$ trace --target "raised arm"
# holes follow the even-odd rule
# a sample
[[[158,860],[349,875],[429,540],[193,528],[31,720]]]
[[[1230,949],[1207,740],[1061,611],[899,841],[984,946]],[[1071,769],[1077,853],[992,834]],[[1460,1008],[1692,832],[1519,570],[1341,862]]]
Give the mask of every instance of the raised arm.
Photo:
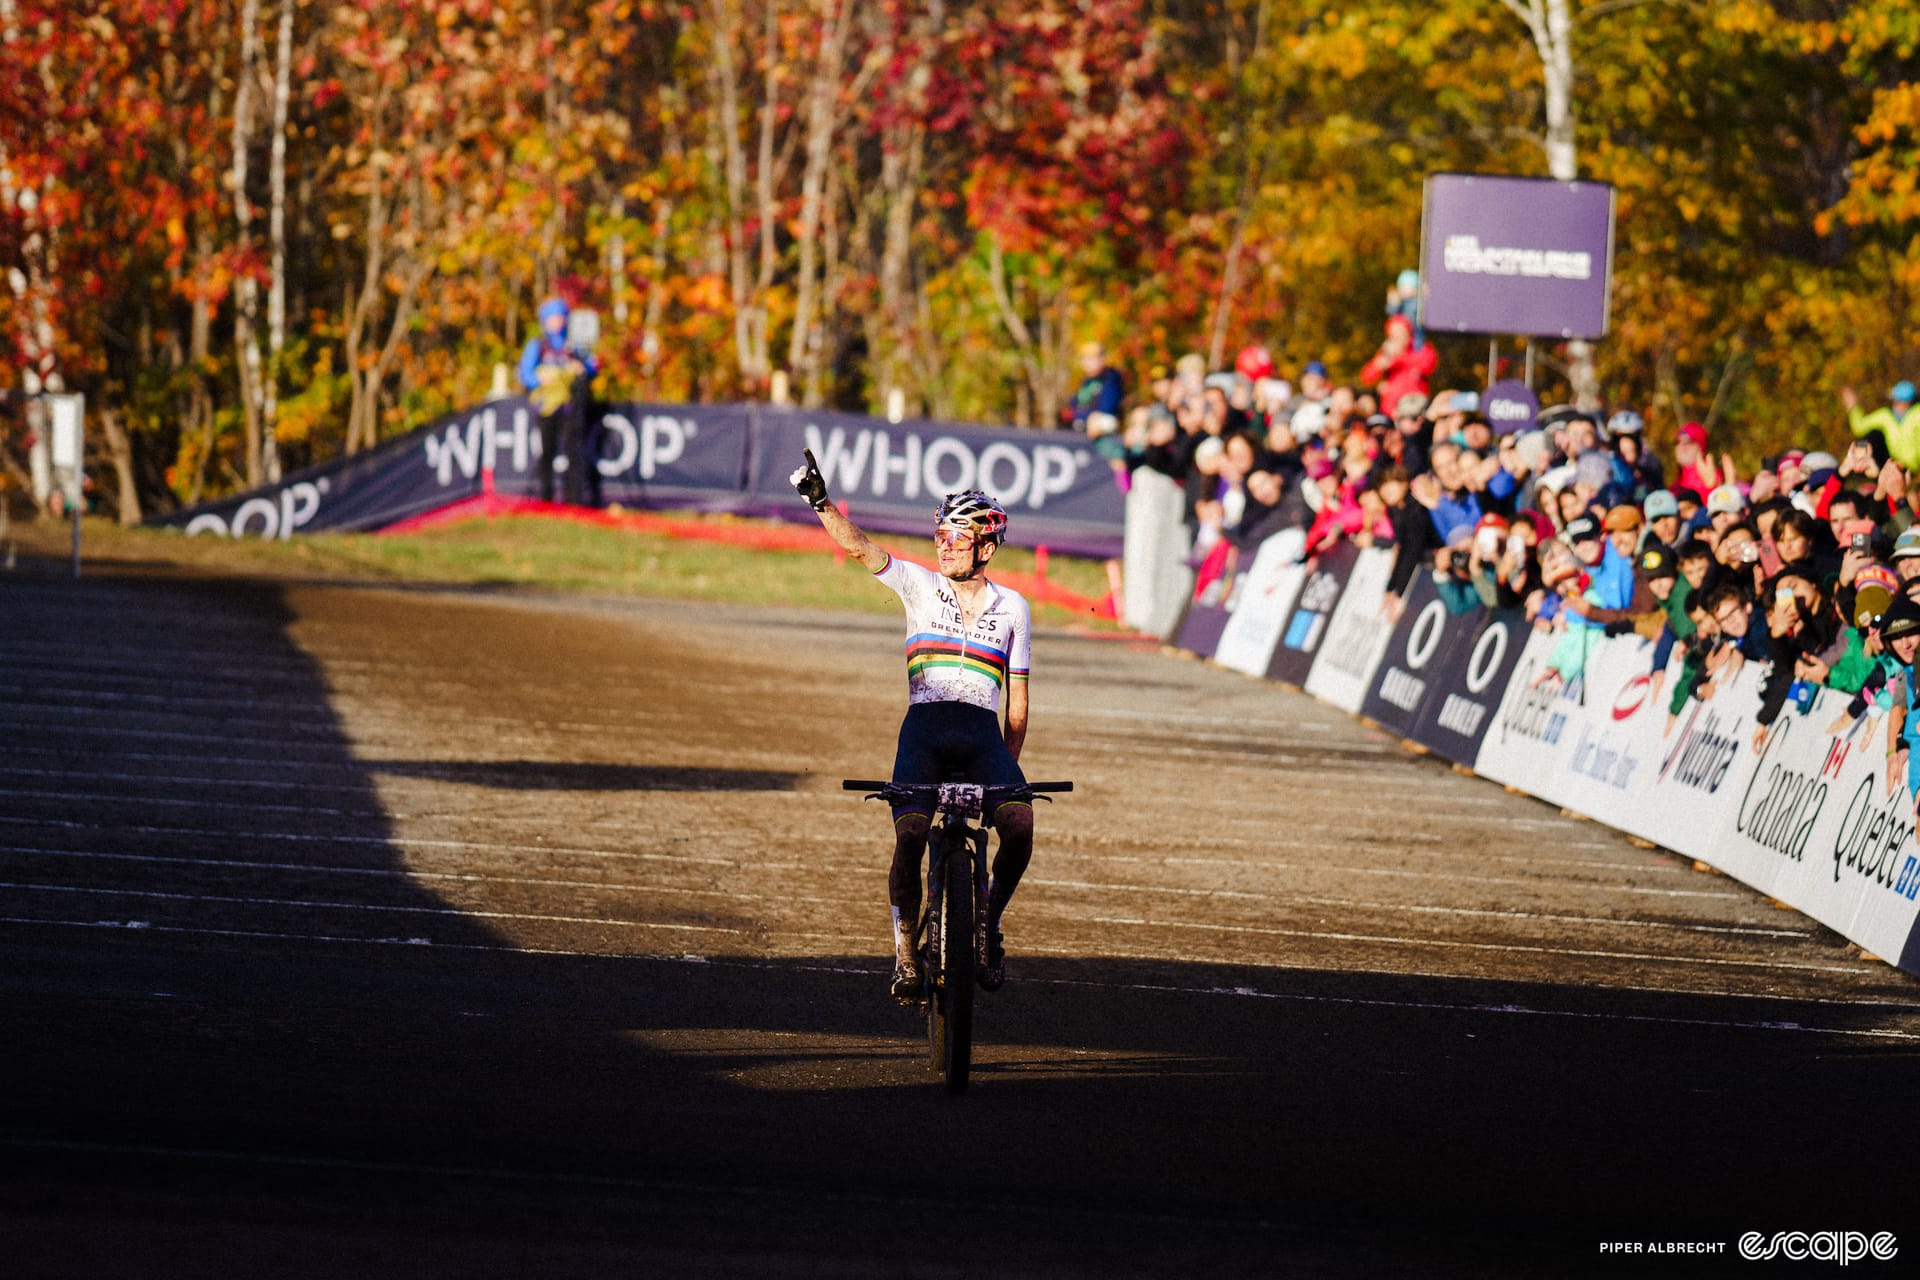
[[[791,473],[790,481],[803,498],[814,508],[827,532],[846,553],[877,574],[889,562],[889,555],[835,507],[828,495],[825,481],[810,450],[805,450],[805,465]]]

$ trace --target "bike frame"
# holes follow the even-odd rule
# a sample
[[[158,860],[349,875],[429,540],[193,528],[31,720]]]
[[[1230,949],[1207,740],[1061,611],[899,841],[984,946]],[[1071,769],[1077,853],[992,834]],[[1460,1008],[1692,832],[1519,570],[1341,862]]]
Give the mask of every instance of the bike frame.
[[[984,953],[988,922],[987,815],[1007,801],[1072,790],[1071,781],[988,787],[960,781],[923,784],[849,780],[843,781],[843,789],[869,791],[868,797],[896,805],[933,808],[934,818],[929,830],[926,892],[913,939],[925,976],[921,1008],[926,1019],[932,1065],[944,1075],[948,1091],[956,1096],[965,1092],[970,1071],[975,958]]]

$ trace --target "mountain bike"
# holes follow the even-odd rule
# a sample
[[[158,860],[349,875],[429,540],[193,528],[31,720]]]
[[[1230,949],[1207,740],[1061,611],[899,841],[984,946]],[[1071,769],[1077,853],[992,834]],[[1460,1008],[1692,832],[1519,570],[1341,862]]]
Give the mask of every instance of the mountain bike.
[[[966,1091],[971,1063],[973,1002],[976,966],[985,956],[988,924],[987,828],[983,817],[1004,801],[1073,790],[1071,781],[988,787],[960,781],[917,784],[848,779],[842,782],[845,790],[870,792],[867,796],[893,805],[934,806],[934,819],[928,835],[927,889],[914,937],[923,979],[920,1007],[926,1021],[931,1065],[943,1076],[948,1093],[958,1096]]]

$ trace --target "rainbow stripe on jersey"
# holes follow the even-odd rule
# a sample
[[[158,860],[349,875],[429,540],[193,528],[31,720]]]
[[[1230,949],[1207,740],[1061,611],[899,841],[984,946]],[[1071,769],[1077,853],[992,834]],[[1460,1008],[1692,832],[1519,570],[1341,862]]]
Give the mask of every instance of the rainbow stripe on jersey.
[[[959,670],[987,677],[998,687],[1004,687],[1008,678],[1026,679],[1026,671],[1009,673],[1006,653],[973,640],[964,643],[950,636],[932,633],[922,633],[907,637],[905,649],[910,680],[941,670]]]

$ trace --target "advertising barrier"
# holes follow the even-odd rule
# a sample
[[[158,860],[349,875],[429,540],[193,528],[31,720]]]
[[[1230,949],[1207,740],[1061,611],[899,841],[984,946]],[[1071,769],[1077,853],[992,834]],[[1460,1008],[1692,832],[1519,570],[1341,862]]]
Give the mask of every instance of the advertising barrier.
[[[1789,706],[1773,726],[1758,754],[1742,741],[1709,863],[1802,911],[1878,956],[1920,973],[1920,851],[1915,844],[1915,805],[1904,778],[1886,778],[1885,717],[1869,716],[1849,734],[1832,735],[1825,731],[1849,701],[1844,694],[1822,689],[1805,715]]]
[[[1476,759],[1501,697],[1515,671],[1533,629],[1519,608],[1493,611],[1479,610],[1454,618],[1448,625],[1460,633],[1456,643],[1444,643],[1425,671],[1429,694],[1406,737],[1451,761],[1471,765]]]
[[[1338,605],[1357,554],[1351,546],[1340,543],[1305,566],[1305,577],[1294,604],[1283,625],[1266,674],[1270,678],[1296,685],[1304,685],[1322,645],[1330,619]]]
[[[1110,468],[1079,435],[1067,433],[980,428],[933,422],[892,423],[853,415],[796,410],[756,410],[747,492],[752,511],[804,520],[813,518],[787,479],[807,448],[813,451],[832,496],[846,504],[850,518],[870,531],[925,534],[944,494],[974,488],[987,490],[1008,509],[1010,541],[1023,545],[1043,544],[1074,555],[1119,556],[1124,501]]]
[[[1467,638],[1464,617],[1453,615],[1439,597],[1428,574],[1416,574],[1405,594],[1403,607],[1359,712],[1402,738],[1408,737],[1433,692],[1432,674],[1442,668],[1454,649]]]
[[[1266,675],[1289,613],[1308,574],[1299,560],[1306,541],[1303,532],[1288,529],[1267,539],[1260,546],[1251,565],[1236,581],[1230,614],[1213,657],[1223,666],[1254,676]]]
[[[1652,643],[1638,636],[1592,636],[1582,671],[1575,680],[1542,679],[1561,634],[1535,629],[1517,609],[1448,616],[1425,574],[1414,580],[1399,622],[1390,629],[1377,616],[1385,553],[1334,551],[1309,568],[1263,547],[1223,610],[1190,609],[1182,626],[1182,644],[1199,652],[1218,639],[1217,661],[1243,671],[1258,669],[1261,653],[1272,643],[1268,671],[1305,669],[1304,688],[1339,706],[1354,702],[1354,683],[1367,673],[1357,706],[1368,717],[1477,773],[1704,862],[1803,912],[1906,971],[1920,973],[1920,847],[1915,840],[1915,802],[1903,778],[1888,780],[1885,717],[1874,713],[1849,726],[1842,721],[1848,695],[1821,689],[1805,712],[1790,703],[1754,749],[1764,665],[1747,663],[1706,701],[1688,699],[1677,715],[1669,712],[1679,655],[1665,672],[1652,671]]]
[[[1382,614],[1387,583],[1392,569],[1394,552],[1370,547],[1359,551],[1339,601],[1329,621],[1326,636],[1304,686],[1308,693],[1352,714],[1358,712],[1393,633]]]
[[[1122,566],[1125,621],[1129,628],[1169,640],[1192,591],[1196,575],[1187,560],[1192,545],[1184,519],[1184,486],[1162,473],[1144,467],[1134,471],[1125,502],[1125,526]]]
[[[597,405],[584,432],[601,504],[749,512],[810,522],[814,517],[787,481],[808,447],[814,450],[834,496],[857,522],[876,532],[925,533],[944,493],[978,486],[1009,507],[1009,542],[1092,556],[1118,556],[1122,549],[1124,505],[1110,469],[1077,434],[921,422],[893,423],[865,417],[740,405],[668,405],[617,403]],[[540,421],[527,400],[506,399],[446,416],[368,451],[303,471],[274,486],[160,517],[150,523],[223,536],[284,538],[302,530],[375,530],[487,491],[525,497],[540,494],[543,466]]]
[[[1173,643],[1176,647],[1204,658],[1212,658],[1215,654],[1229,620],[1229,607],[1225,604],[1206,604],[1194,602],[1188,608],[1180,620]]]

